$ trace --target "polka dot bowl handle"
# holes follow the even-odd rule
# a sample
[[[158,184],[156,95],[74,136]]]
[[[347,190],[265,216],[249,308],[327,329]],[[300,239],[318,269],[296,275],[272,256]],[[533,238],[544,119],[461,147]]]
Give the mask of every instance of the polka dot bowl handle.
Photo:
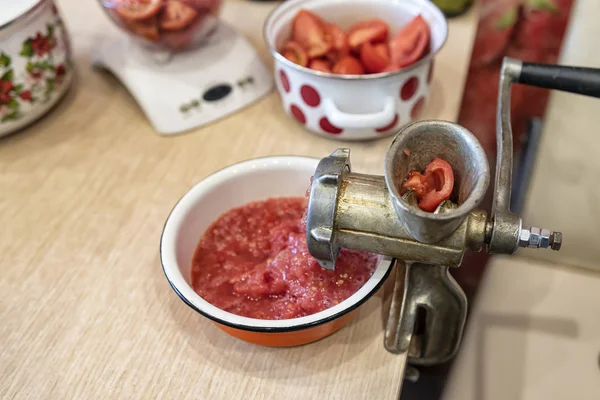
[[[347,113],[340,110],[331,99],[327,98],[323,99],[323,108],[328,120],[335,125],[345,129],[360,129],[377,128],[388,125],[393,121],[396,115],[397,104],[394,97],[388,96],[384,101],[384,105],[383,110],[373,113],[361,113],[359,114]]]

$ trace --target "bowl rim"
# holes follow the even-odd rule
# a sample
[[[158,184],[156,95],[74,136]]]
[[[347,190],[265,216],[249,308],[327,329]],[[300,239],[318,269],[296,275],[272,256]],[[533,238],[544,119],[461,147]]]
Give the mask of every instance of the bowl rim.
[[[334,306],[319,312],[303,317],[278,320],[266,320],[244,317],[221,310],[209,303],[196,293],[183,276],[175,255],[176,235],[184,222],[186,214],[196,203],[199,198],[210,190],[211,184],[228,180],[236,176],[234,170],[242,168],[258,171],[256,165],[268,162],[272,164],[289,165],[311,162],[315,163],[319,160],[311,157],[295,156],[267,156],[247,160],[227,166],[212,173],[190,188],[177,202],[169,214],[162,230],[160,241],[160,255],[161,265],[166,278],[171,287],[183,302],[195,311],[214,322],[233,328],[252,332],[275,333],[299,331],[315,327],[327,323],[351,312],[363,304],[377,292],[389,276],[395,263],[394,259],[383,256],[373,274],[361,288],[347,299]],[[226,317],[215,315],[214,310]]]
[[[313,70],[307,67],[304,67],[294,63],[284,57],[272,46],[268,37],[267,29],[275,13],[284,7],[289,7],[314,0],[288,0],[275,7],[267,16],[263,25],[263,39],[269,51],[276,61],[279,61],[288,67],[304,73],[325,78],[330,78],[339,80],[354,81],[380,79],[400,75],[418,68],[430,62],[436,56],[446,43],[448,38],[448,24],[447,19],[437,5],[430,1],[408,0],[424,7],[429,7],[439,14],[444,22],[444,37],[438,48],[434,51],[430,51],[426,56],[414,63],[395,71],[371,74],[351,75],[337,74]]]

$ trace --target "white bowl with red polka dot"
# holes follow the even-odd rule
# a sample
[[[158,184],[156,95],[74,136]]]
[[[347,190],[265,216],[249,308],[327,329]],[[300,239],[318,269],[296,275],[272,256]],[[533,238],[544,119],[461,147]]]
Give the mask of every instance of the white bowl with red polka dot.
[[[267,19],[264,29],[265,40],[275,60],[275,80],[285,112],[310,131],[329,138],[343,140],[370,140],[394,134],[403,126],[418,118],[429,98],[434,56],[444,44],[447,36],[447,22],[441,11],[428,0],[288,0],[275,9]],[[291,34],[291,23],[299,9],[308,9],[326,20],[337,24],[344,29],[361,20],[378,18],[387,22],[393,35],[419,13],[429,24],[431,36],[429,54],[417,62],[396,72],[362,75],[339,75],[311,70],[293,63],[282,56],[278,51]]]

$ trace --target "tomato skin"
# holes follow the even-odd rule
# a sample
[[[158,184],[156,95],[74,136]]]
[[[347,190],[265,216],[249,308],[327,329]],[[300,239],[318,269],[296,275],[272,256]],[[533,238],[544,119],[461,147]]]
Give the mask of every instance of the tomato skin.
[[[381,72],[393,72],[398,70],[402,68],[401,67],[397,65],[391,63]]]
[[[372,73],[379,73],[384,71],[388,66],[390,61],[389,56],[389,51],[385,43],[381,43],[373,45],[368,41],[361,46],[360,58],[367,72]]]
[[[178,0],[170,0],[165,6],[160,15],[160,27],[161,29],[170,31],[183,29],[192,23],[199,13],[193,8]]]
[[[412,64],[420,59],[424,54],[429,44],[430,32],[426,21],[419,15],[399,31],[397,35],[392,38],[389,42],[391,63],[401,68]]]
[[[204,23],[206,18],[208,14],[199,14],[199,15],[193,23],[184,29],[177,31],[165,31],[161,33],[161,38],[163,42],[167,46],[172,49],[178,50],[186,48],[194,42],[196,33]]]
[[[384,58],[389,62],[390,55],[389,52],[389,47],[387,43],[378,43],[373,46],[376,52],[380,57]]]
[[[433,188],[419,201],[419,206],[422,210],[432,212],[444,201],[449,199],[452,193],[454,185],[454,175],[451,165],[446,161],[440,158],[436,158],[426,167],[425,174]]]
[[[355,51],[360,51],[360,47],[367,42],[373,43],[385,41],[387,40],[389,32],[389,27],[385,21],[378,19],[372,19],[367,21],[363,21],[353,25],[348,32],[348,42],[351,49]]]
[[[414,191],[417,199],[421,199],[430,189],[426,176],[415,170],[411,170],[408,174],[405,180],[402,185],[402,189],[405,191]]]
[[[219,7],[222,0],[180,0],[197,11],[202,12],[209,12],[215,14]]]
[[[297,14],[292,24],[292,40],[296,42],[304,48],[309,58],[314,58],[324,56],[331,48],[331,44],[327,42],[325,29],[326,25],[324,21],[321,18],[307,10],[301,9]]]
[[[331,64],[328,60],[319,59],[314,59],[309,62],[308,68],[321,72],[332,73]]]
[[[423,175],[417,171],[410,171],[402,185],[403,190],[410,190],[414,191],[418,201],[419,208],[428,212],[434,212],[439,205],[445,200],[449,199],[452,193],[454,185],[454,175],[451,165],[446,161],[436,157],[432,162],[427,165]]]
[[[306,67],[308,63],[308,57],[305,50],[301,45],[296,42],[292,41],[287,41],[284,45],[282,52],[282,55],[289,60],[299,65]]]
[[[154,42],[158,42],[160,39],[160,35],[157,23],[156,17],[153,17],[146,21],[124,21],[125,27],[133,33],[143,37]]]
[[[333,67],[332,72],[338,74],[353,75],[357,75],[364,74],[364,70],[363,66],[358,59],[352,56],[345,56],[338,61]]]
[[[127,21],[138,21],[147,19],[153,17],[161,10],[162,0],[112,0],[111,3],[112,7],[120,17]]]
[[[326,54],[327,58],[334,62],[338,60],[342,57],[349,54],[350,51],[348,41],[347,34],[337,25],[333,23],[328,23],[326,26],[326,39],[331,45],[330,51]]]

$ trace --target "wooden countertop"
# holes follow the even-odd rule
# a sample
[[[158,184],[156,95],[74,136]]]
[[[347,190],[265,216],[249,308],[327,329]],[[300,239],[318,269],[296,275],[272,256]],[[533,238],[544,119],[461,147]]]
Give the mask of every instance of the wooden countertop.
[[[0,398],[107,399],[146,398],[235,399],[287,398],[390,399],[397,397],[406,360],[383,350],[381,295],[362,306],[359,318],[350,326],[321,342],[292,349],[261,348],[229,337],[181,302],[168,285],[159,264],[158,245],[163,223],[176,201],[195,183],[224,166],[253,157],[281,154],[324,156],[343,144],[309,134],[283,114],[276,92],[234,116],[184,135],[167,138],[156,135],[133,99],[113,77],[91,69],[90,61],[100,40],[120,34],[95,3],[72,0],[58,0],[74,44],[78,78],[68,96],[51,114],[21,133],[0,140],[0,260]],[[459,107],[476,19],[473,12],[450,23],[450,38],[436,60],[432,100],[425,117],[455,120]],[[224,9],[224,18],[248,36],[270,66],[271,62],[261,38],[263,20],[276,3],[258,3],[241,0],[229,0]],[[385,151],[391,139],[351,144],[355,170],[381,174]]]

